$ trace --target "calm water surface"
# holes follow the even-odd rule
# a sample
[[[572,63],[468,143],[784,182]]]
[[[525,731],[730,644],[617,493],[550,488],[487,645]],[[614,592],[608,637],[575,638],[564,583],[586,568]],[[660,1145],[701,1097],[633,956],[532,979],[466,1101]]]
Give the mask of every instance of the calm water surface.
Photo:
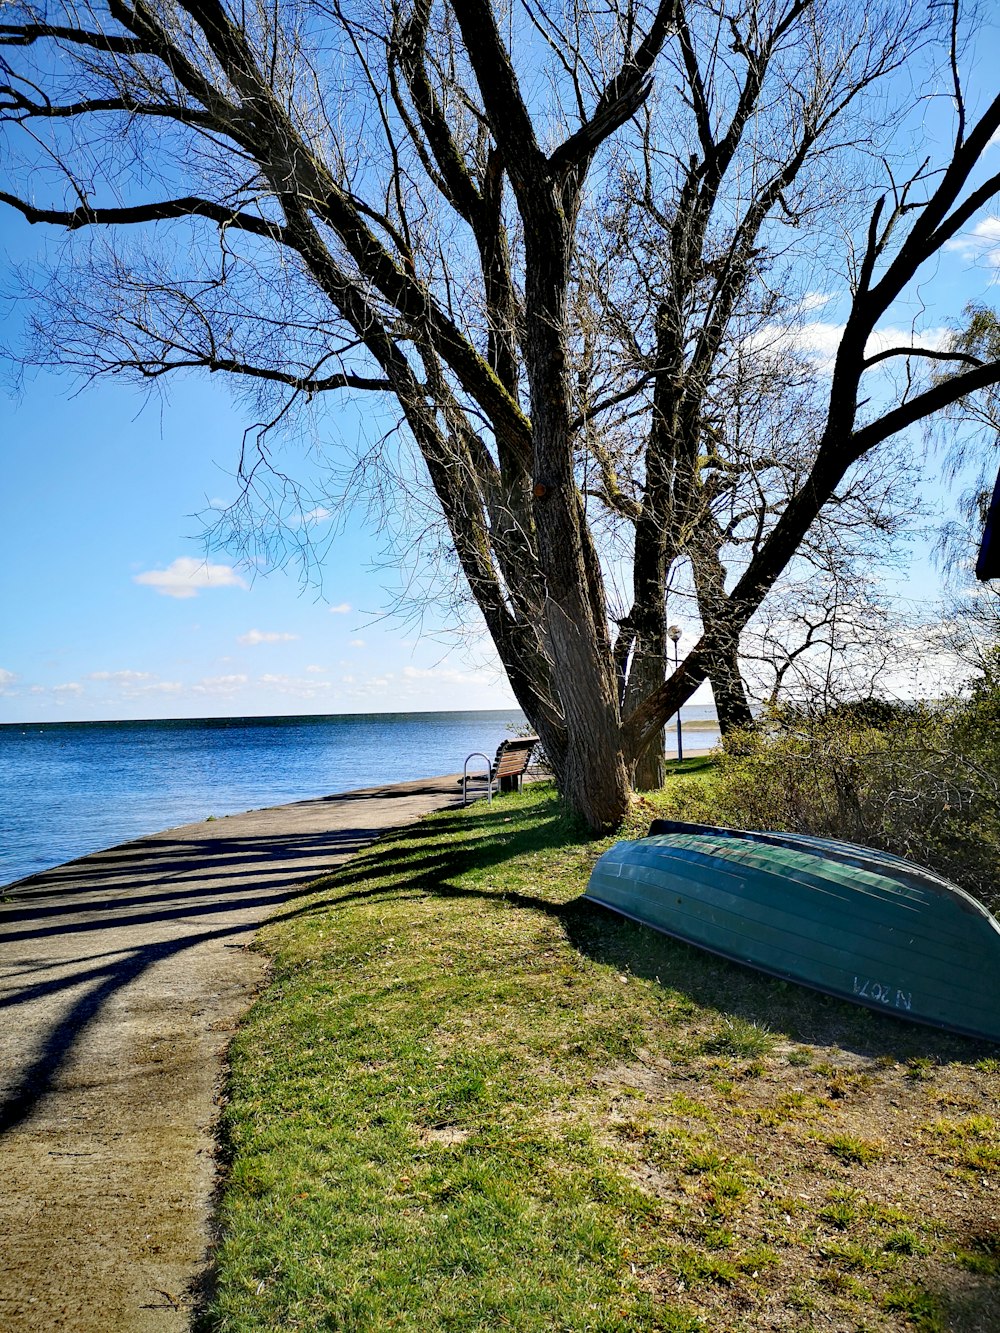
[[[0,725],[0,886],[98,849],[185,823],[375,785],[461,771],[466,755],[479,749],[492,757],[497,745],[525,720],[517,709],[493,711],[120,722]],[[685,747],[704,748],[715,742],[711,732],[685,736]],[[685,719],[712,715],[712,709],[684,709]]]

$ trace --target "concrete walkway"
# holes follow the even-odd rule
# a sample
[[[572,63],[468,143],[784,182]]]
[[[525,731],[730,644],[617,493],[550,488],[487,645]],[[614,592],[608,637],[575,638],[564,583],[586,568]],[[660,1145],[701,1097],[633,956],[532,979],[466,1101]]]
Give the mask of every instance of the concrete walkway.
[[[166,1333],[186,1329],[206,1266],[214,1184],[214,1128],[225,1050],[237,1022],[263,980],[265,963],[247,948],[258,925],[273,915],[293,911],[300,886],[357,852],[379,834],[458,800],[458,782],[452,777],[363,790],[178,828],[81,859],[0,890],[0,1307],[0,1328],[6,1333],[64,1330],[80,1333]]]

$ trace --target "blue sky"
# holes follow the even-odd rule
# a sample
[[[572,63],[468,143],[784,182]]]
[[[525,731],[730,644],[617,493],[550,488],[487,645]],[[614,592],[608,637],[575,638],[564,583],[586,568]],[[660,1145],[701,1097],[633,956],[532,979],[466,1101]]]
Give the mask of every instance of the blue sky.
[[[146,401],[132,389],[107,382],[79,391],[71,379],[40,373],[14,394],[0,392],[4,488],[0,516],[0,722],[508,707],[514,701],[487,643],[447,654],[430,617],[423,631],[376,615],[387,603],[387,576],[369,568],[380,547],[359,516],[348,523],[327,561],[322,599],[290,570],[253,577],[225,553],[205,557],[198,512],[235,492],[232,474],[248,414],[216,379],[194,377],[171,385],[168,402]],[[891,322],[904,331],[915,314],[933,339],[969,299],[990,300],[1000,263],[1000,218],[988,213],[964,241],[945,252],[909,307]],[[898,580],[901,591],[934,614],[937,579],[926,548],[916,547],[910,570]],[[29,256],[43,237],[9,211],[0,210],[0,265]],[[841,308],[820,298],[802,337],[820,360],[836,337]],[[927,492],[938,509],[946,503],[932,478]],[[346,434],[356,427],[349,417],[340,424]]]
[[[253,578],[224,553],[205,557],[197,511],[235,491],[230,476],[243,428],[242,414],[214,382],[191,380],[162,408],[114,385],[100,385],[72,398],[68,381],[47,374],[34,379],[20,398],[1,400],[5,484],[0,541],[0,721],[325,712],[411,711],[424,709],[506,707],[513,698],[495,670],[473,667],[463,654],[446,658],[440,642],[371,615],[386,602],[381,579],[366,570],[375,548],[357,524],[347,528],[326,568],[324,598],[302,588],[293,570]]]
[[[248,415],[216,381],[196,377],[173,387],[168,402],[148,401],[126,387],[105,382],[75,394],[71,380],[46,373],[30,379],[20,395],[0,398],[5,480],[0,529],[0,722],[25,721],[508,707],[513,698],[486,650],[448,655],[438,638],[375,615],[386,604],[385,577],[368,569],[378,547],[359,522],[349,523],[326,565],[322,599],[291,570],[254,576],[226,554],[205,555],[199,511],[236,493],[231,475]],[[0,214],[8,249],[20,248],[17,224]]]

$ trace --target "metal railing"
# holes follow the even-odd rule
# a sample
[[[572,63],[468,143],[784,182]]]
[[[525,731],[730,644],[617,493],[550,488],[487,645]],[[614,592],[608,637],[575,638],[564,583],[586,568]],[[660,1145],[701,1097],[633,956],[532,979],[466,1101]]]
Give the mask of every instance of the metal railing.
[[[488,803],[492,805],[492,793],[493,773],[492,764],[489,756],[482,752],[472,752],[466,758],[463,770],[462,792],[463,798],[463,805],[467,805],[467,787],[469,775],[468,766],[471,759],[481,756],[486,762],[486,779]],[[476,777],[482,776],[478,773],[472,775]]]

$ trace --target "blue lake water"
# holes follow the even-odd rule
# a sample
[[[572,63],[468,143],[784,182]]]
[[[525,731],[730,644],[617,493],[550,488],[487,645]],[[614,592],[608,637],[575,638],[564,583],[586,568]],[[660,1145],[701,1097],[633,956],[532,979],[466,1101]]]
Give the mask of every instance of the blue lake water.
[[[525,720],[517,709],[492,711],[0,725],[0,886],[95,850],[185,823],[375,785],[461,771],[466,755],[475,750],[489,754]],[[685,749],[708,748],[718,733],[685,733]],[[684,721],[714,717],[712,708],[684,708]]]

